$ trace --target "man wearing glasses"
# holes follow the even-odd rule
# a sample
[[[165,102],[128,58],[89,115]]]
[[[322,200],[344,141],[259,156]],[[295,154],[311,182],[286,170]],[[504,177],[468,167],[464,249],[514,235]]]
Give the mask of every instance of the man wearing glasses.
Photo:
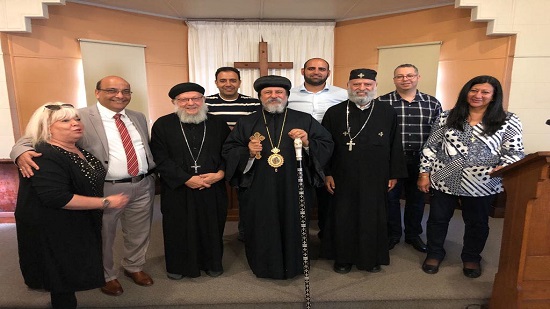
[[[141,113],[126,109],[131,99],[131,88],[127,81],[117,76],[106,76],[96,84],[95,95],[99,103],[78,110],[85,128],[84,134],[77,144],[91,153],[101,161],[107,171],[104,187],[105,196],[113,194],[124,193],[130,198],[126,207],[121,209],[111,209],[105,206],[102,223],[103,262],[106,285],[100,290],[108,295],[117,296],[123,294],[123,289],[118,280],[118,267],[115,267],[113,249],[119,219],[123,230],[124,246],[122,264],[125,275],[131,278],[137,285],[148,286],[153,284],[152,278],[143,271],[146,253],[149,243],[155,187],[155,179],[152,172],[156,165],[149,147],[149,137],[146,117]],[[10,157],[15,160],[25,178],[34,176],[33,169],[40,168],[33,162],[33,157],[40,156],[30,146],[30,141],[21,138],[13,148]]]
[[[406,201],[403,219],[404,224],[405,242],[421,252],[426,252],[426,245],[420,237],[423,231],[421,223],[424,210],[424,194],[418,190],[416,185],[419,172],[420,151],[430,133],[432,125],[441,112],[441,104],[436,98],[416,90],[420,77],[417,67],[411,64],[401,64],[394,71],[394,76],[393,80],[396,90],[379,97],[379,102],[386,102],[394,108],[398,116],[398,122],[400,126],[403,149],[407,165],[408,177],[399,179],[396,185],[388,194],[388,219],[389,249],[391,250],[400,240],[402,233],[400,199],[402,190],[404,190]]]

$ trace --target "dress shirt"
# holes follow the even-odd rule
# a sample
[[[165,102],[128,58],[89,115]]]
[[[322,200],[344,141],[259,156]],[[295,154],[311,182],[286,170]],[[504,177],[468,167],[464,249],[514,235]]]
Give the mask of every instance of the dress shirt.
[[[128,174],[127,165],[127,159],[121,137],[115,123],[114,116],[116,112],[112,111],[97,103],[98,108],[108,141],[109,153],[109,165],[107,173],[106,180],[116,180],[128,178],[133,176]],[[135,149],[138,161],[139,167],[138,175],[148,173],[148,166],[144,144],[137,129],[126,114],[124,109],[119,113],[123,116],[119,117],[124,123],[128,131]],[[88,130],[92,128],[84,128]]]
[[[348,94],[346,90],[339,87],[326,84],[323,90],[316,93],[307,90],[302,82],[300,86],[292,88],[290,92],[288,107],[292,109],[304,112],[312,115],[320,124],[327,109],[348,99]]]

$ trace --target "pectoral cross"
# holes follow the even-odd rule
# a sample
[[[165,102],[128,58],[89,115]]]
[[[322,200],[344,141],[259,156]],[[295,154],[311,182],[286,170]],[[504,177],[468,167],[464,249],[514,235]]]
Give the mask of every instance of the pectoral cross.
[[[194,168],[196,174],[198,174],[198,168],[202,167],[196,164],[198,163],[195,163],[195,165],[192,165],[191,168]]]
[[[354,145],[356,144],[351,140],[347,143],[345,144],[349,146],[348,150],[351,151],[352,151],[353,144]]]

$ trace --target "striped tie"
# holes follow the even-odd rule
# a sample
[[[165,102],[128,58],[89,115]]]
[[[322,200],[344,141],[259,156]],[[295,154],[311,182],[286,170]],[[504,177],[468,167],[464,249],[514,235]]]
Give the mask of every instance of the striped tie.
[[[127,161],[127,167],[129,175],[134,176],[138,175],[138,163],[136,153],[130,136],[124,122],[120,118],[122,114],[114,114],[115,123],[120,134],[126,155]]]

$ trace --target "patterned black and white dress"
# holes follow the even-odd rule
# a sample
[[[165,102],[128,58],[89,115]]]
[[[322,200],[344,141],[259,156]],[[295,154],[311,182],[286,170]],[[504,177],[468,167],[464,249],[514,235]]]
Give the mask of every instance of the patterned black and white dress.
[[[434,124],[430,136],[423,148],[421,156],[420,173],[430,173],[430,182],[432,188],[447,194],[476,197],[493,195],[503,191],[501,177],[492,177],[488,174],[498,165],[506,166],[513,163],[524,157],[524,149],[522,137],[522,126],[520,120],[515,114],[508,112],[505,122],[499,130],[490,136],[483,135],[483,123],[471,126],[465,120],[464,131],[450,128],[446,125],[449,111],[444,111]]]

